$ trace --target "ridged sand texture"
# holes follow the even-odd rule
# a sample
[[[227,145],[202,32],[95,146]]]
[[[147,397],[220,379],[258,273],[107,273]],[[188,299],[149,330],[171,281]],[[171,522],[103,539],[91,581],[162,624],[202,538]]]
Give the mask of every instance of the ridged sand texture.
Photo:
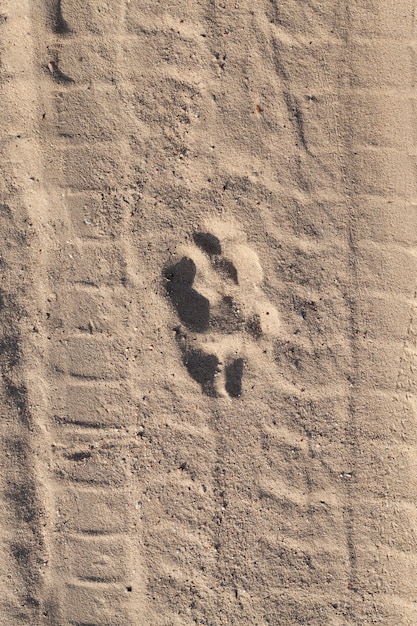
[[[1,164],[0,325],[1,409],[0,624],[7,626],[349,626],[353,625],[414,626],[417,622],[417,489],[416,122],[416,27],[413,1],[223,0],[4,0],[0,13]]]

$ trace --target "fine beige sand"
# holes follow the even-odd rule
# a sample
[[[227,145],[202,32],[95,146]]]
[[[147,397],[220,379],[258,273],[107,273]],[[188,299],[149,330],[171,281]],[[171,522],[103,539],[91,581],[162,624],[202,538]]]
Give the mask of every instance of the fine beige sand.
[[[349,626],[354,625],[413,626],[417,625],[417,210],[417,34],[413,0],[3,0],[0,4],[1,191],[0,298],[0,547],[0,626]]]

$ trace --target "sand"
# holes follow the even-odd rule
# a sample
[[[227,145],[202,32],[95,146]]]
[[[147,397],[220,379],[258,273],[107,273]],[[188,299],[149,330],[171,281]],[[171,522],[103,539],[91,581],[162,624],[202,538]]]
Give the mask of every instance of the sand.
[[[0,334],[1,399],[0,476],[0,624],[6,626],[267,626],[415,625],[417,621],[417,478],[416,105],[416,24],[412,0],[326,0],[222,0],[2,0],[0,20],[1,161]]]

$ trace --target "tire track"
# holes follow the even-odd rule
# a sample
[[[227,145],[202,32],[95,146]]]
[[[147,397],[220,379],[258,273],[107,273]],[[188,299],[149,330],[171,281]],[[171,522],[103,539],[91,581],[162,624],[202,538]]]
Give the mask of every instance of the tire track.
[[[29,3],[23,2],[18,5],[6,3],[3,10],[4,45],[3,68],[6,72],[2,84],[7,124],[6,139],[3,161],[6,165],[2,185],[2,225],[3,229],[1,309],[2,325],[1,353],[2,381],[2,420],[1,447],[6,470],[1,487],[3,500],[5,504],[2,520],[3,554],[5,564],[3,585],[2,622],[10,624],[32,624],[42,622],[45,577],[49,558],[49,548],[47,535],[49,491],[44,477],[48,446],[48,437],[44,418],[45,404],[43,369],[44,340],[42,326],[43,293],[36,279],[43,274],[45,257],[42,247],[47,202],[44,181],[42,152],[38,137],[40,127],[38,73],[35,61],[34,41],[30,27],[32,14]]]
[[[405,537],[414,537],[413,522],[404,516],[403,506],[414,492],[414,465],[401,440],[408,435],[397,436],[403,414],[415,419],[406,395],[397,393],[400,373],[395,381],[394,371],[402,371],[407,302],[413,295],[407,277],[416,270],[409,244],[386,215],[399,220],[407,219],[415,193],[415,183],[408,163],[411,145],[392,131],[398,116],[407,121],[412,81],[412,62],[407,47],[412,43],[413,17],[409,6],[405,4],[384,8],[371,4],[366,8],[357,6],[347,9],[347,45],[350,52],[350,91],[346,94],[345,115],[348,120],[354,107],[361,122],[357,128],[347,122],[347,149],[352,156],[347,173],[347,193],[352,209],[350,224],[350,241],[352,276],[351,296],[353,373],[351,402],[352,480],[350,496],[351,591],[353,596],[351,618],[355,623],[366,623],[371,617],[376,624],[413,624],[414,609],[409,603],[412,597],[403,577],[411,581],[415,579],[416,544]],[[394,103],[390,98],[385,106],[381,102],[380,90],[398,88]],[[403,48],[398,50],[392,31],[392,23],[402,31]],[[386,272],[372,276],[367,268],[384,264]],[[381,225],[376,224],[372,214],[378,204]],[[391,316],[394,305],[401,324],[393,324]],[[384,176],[375,176],[375,167],[381,167]],[[406,474],[410,481],[409,489],[403,487]],[[365,426],[366,416],[371,416],[369,426]],[[364,588],[369,593],[368,599],[364,597]],[[390,528],[396,529],[394,538]]]
[[[317,165],[297,161],[294,129],[279,130],[288,110],[281,93],[277,106],[268,92],[273,59],[269,59],[261,85],[257,84],[251,57],[270,49],[270,34],[261,15],[240,21],[243,14],[252,15],[246,5],[235,12],[205,4],[202,29],[199,15],[188,18],[177,9],[169,13],[178,33],[168,54],[163,46],[170,36],[155,29],[160,20],[142,6],[130,9],[144,19],[135,21],[140,45],[130,47],[131,80],[138,83],[140,120],[151,120],[156,134],[142,143],[143,189],[135,217],[135,227],[148,246],[149,268],[161,263],[161,249],[166,249],[167,260],[202,227],[208,216],[244,215],[249,229],[263,254],[268,296],[280,310],[291,309],[291,328],[317,334],[312,346],[302,341],[295,347],[289,331],[268,350],[267,365],[258,366],[254,359],[244,372],[243,396],[232,403],[221,399],[203,399],[189,407],[184,399],[196,394],[195,382],[187,380],[187,371],[175,375],[175,391],[158,376],[156,380],[164,391],[153,388],[148,403],[157,411],[149,422],[148,435],[154,444],[163,442],[166,459],[178,458],[175,447],[154,423],[162,417],[159,404],[174,412],[176,421],[204,423],[204,415],[212,415],[209,422],[214,450],[198,459],[192,450],[182,447],[195,482],[208,483],[199,477],[210,472],[211,521],[210,563],[214,560],[212,583],[216,585],[215,610],[190,563],[198,563],[198,551],[177,561],[186,579],[172,592],[169,579],[154,580],[151,606],[159,607],[169,623],[190,617],[203,623],[297,623],[308,613],[313,623],[346,623],[349,563],[346,541],[338,551],[321,548],[320,538],[346,536],[342,512],[348,469],[343,462],[343,447],[336,443],[339,435],[343,441],[347,420],[348,383],[342,375],[326,389],[324,373],[321,377],[322,388],[303,384],[303,366],[320,375],[317,364],[319,348],[325,337],[331,337],[335,346],[346,337],[349,318],[343,298],[343,271],[335,277],[339,285],[334,291],[329,287],[325,256],[334,252],[329,242],[337,234],[335,247],[343,269],[347,264],[346,232],[331,215],[336,202],[344,203],[341,187],[333,189]],[[262,36],[268,43],[258,52],[257,46],[240,51],[239,27]],[[314,303],[310,286],[312,274],[323,277],[324,301]],[[174,59],[185,75],[202,77],[193,83],[187,99],[180,72],[172,68]],[[318,202],[323,206],[321,217],[310,227],[308,206]],[[350,355],[335,347],[333,377],[338,359],[346,370]],[[266,145],[258,139],[257,128],[265,123],[271,132]],[[284,141],[294,161],[284,160],[275,147]],[[164,219],[155,226],[153,209],[163,208]],[[309,184],[300,185],[294,172],[302,169]],[[293,235],[294,247],[282,243],[281,233]],[[273,164],[262,165],[256,153],[268,154]],[[197,177],[190,180],[189,165],[198,162]],[[336,411],[338,424],[326,425],[326,417]],[[171,508],[160,513],[178,520],[179,512]],[[326,604],[315,596],[321,585],[325,590]],[[150,556],[155,555],[158,545],[153,540],[147,548]],[[296,359],[293,348],[301,353],[299,372],[295,367]],[[342,408],[334,398],[336,386],[342,397]],[[173,326],[172,314],[165,314],[164,324]],[[275,422],[264,423],[263,415],[275,415]],[[151,77],[143,68],[150,62],[154,70]],[[290,493],[298,493],[300,502],[291,503]],[[246,103],[244,113],[236,107],[235,101]],[[290,577],[295,593],[286,591]],[[297,242],[301,233],[304,237],[305,249]],[[306,534],[311,538],[311,549],[306,549]],[[259,400],[255,402],[250,391],[255,388]],[[238,95],[228,85],[240,85]],[[273,84],[274,93],[280,94],[280,85]],[[278,586],[284,572],[289,579]],[[153,276],[149,284],[155,285],[159,277]],[[273,259],[264,251],[274,249]],[[338,451],[330,455],[332,442]],[[271,487],[283,483],[283,490]],[[286,346],[288,358],[281,356]],[[278,538],[276,528],[284,528]],[[190,579],[195,588],[186,587]],[[307,205],[307,217],[301,213]]]
[[[250,365],[242,398],[229,406],[214,398],[203,405],[212,415],[211,426],[216,447],[212,485],[216,501],[213,532],[216,549],[218,596],[217,612],[223,623],[299,623],[308,616],[310,623],[364,623],[372,617],[387,623],[410,622],[407,597],[394,603],[392,589],[399,587],[394,567],[375,576],[366,552],[378,555],[377,541],[370,531],[367,502],[381,496],[381,504],[399,496],[401,469],[396,460],[394,482],[383,481],[384,463],[393,464],[389,451],[381,442],[376,421],[372,427],[376,441],[369,440],[364,424],[381,412],[380,393],[393,397],[389,370],[375,367],[378,348],[389,362],[389,333],[377,332],[372,340],[368,316],[387,327],[386,317],[378,316],[374,300],[399,278],[401,298],[407,277],[399,272],[407,254],[383,247],[387,261],[397,263],[391,275],[374,278],[368,269],[378,264],[378,247],[359,237],[361,230],[383,236],[373,222],[371,207],[387,194],[390,202],[413,189],[406,162],[397,167],[393,134],[384,134],[385,110],[375,97],[377,88],[392,99],[394,87],[406,92],[402,72],[409,67],[386,41],[371,41],[360,20],[352,18],[359,5],[340,16],[340,3],[332,3],[324,10],[311,3],[255,7],[207,3],[204,8],[204,28],[193,26],[195,17],[176,21],[177,36],[169,55],[164,47],[171,35],[157,32],[158,17],[147,18],[152,25],[136,26],[141,45],[132,50],[133,67],[142,69],[140,50],[156,69],[147,89],[162,95],[141,103],[140,110],[144,119],[152,108],[162,128],[155,145],[163,145],[153,179],[146,181],[137,223],[156,248],[164,246],[170,251],[195,234],[207,215],[245,216],[248,230],[257,243],[268,280],[264,288],[284,318],[283,338],[271,346],[269,368]],[[174,112],[181,85],[172,83],[172,100],[164,102],[163,79],[174,76],[174,63],[191,76],[200,73],[204,80],[194,85],[193,103],[201,103],[204,114],[193,121],[189,102],[187,132],[175,134],[172,129],[180,128]],[[163,207],[165,220],[157,225],[162,231],[154,235],[145,209]],[[198,171],[206,174],[190,181],[187,171],[188,158],[199,163]],[[256,33],[246,51],[239,32]],[[378,522],[388,538],[392,513]],[[361,205],[369,202],[370,209],[357,223],[351,212],[361,216]],[[161,257],[149,246],[149,263],[156,265]],[[384,28],[383,10],[373,7],[380,28]],[[324,537],[332,537],[335,548],[322,549]],[[353,128],[351,119],[368,120],[363,127]],[[387,218],[384,235],[395,240]],[[250,390],[256,388],[258,401],[251,404]],[[381,168],[385,175],[379,188],[376,174]],[[132,71],[132,80],[138,80],[143,70]],[[379,393],[363,394],[367,384]],[[364,151],[359,146],[361,140],[370,143]],[[375,593],[375,605],[365,599]],[[276,572],[261,579],[259,572]],[[374,466],[376,478],[365,470]],[[360,304],[356,294],[367,293]],[[319,602],[314,590],[323,591]],[[274,590],[267,598],[263,589]]]
[[[161,307],[162,272],[161,253],[166,250],[165,264],[168,258],[172,232],[166,238],[166,229],[171,220],[170,210],[164,211],[160,222],[152,207],[170,202],[173,213],[188,196],[185,168],[190,157],[188,140],[189,120],[197,119],[199,95],[196,84],[200,78],[189,75],[185,53],[196,54],[200,48],[199,39],[184,21],[184,31],[178,38],[175,31],[192,8],[170,7],[167,29],[158,9],[140,2],[126,5],[125,33],[121,55],[124,65],[123,102],[130,115],[130,165],[135,177],[136,193],[131,196],[131,248],[136,264],[141,264],[138,297],[142,317],[141,370],[138,374],[138,385],[143,391],[141,406],[141,437],[146,446],[146,454],[137,466],[137,479],[143,486],[141,512],[145,558],[147,566],[147,588],[148,610],[145,622],[151,624],[215,623],[217,619],[217,594],[216,557],[212,472],[215,445],[213,434],[207,423],[208,410],[199,397],[191,405],[184,401],[181,385],[188,384],[187,376],[177,378],[175,364],[175,345],[168,354],[158,346],[169,343],[173,335],[172,324],[165,307]]]
[[[48,262],[46,325],[49,341],[46,372],[50,402],[48,423],[51,439],[49,485],[53,495],[51,515],[51,555],[45,605],[45,624],[94,624],[98,626],[137,623],[143,618],[143,576],[138,533],[137,487],[132,481],[131,462],[141,447],[136,431],[137,411],[134,388],[133,325],[135,307],[127,290],[133,290],[125,232],[125,218],[123,166],[116,167],[111,152],[124,153],[123,115],[118,120],[110,114],[109,99],[118,101],[119,92],[107,75],[96,81],[97,73],[88,61],[83,65],[82,48],[104,51],[99,37],[107,33],[106,47],[110,55],[118,49],[118,36],[113,31],[122,3],[103,15],[90,3],[78,10],[78,4],[68,0],[37,8],[37,53],[45,68],[43,100],[45,115],[43,150],[49,162],[48,183],[58,201],[48,217],[53,229]],[[85,70],[81,80],[77,69]]]
[[[349,600],[347,585],[349,568],[343,505],[348,474],[342,442],[348,418],[346,371],[351,357],[345,341],[348,316],[342,295],[347,250],[345,229],[339,228],[328,241],[325,233],[334,226],[325,213],[338,211],[345,201],[337,176],[328,174],[340,160],[340,147],[333,137],[322,144],[321,124],[334,117],[336,67],[341,45],[326,29],[328,14],[322,22],[322,32],[314,34],[314,48],[296,35],[303,28],[295,7],[278,37],[274,15],[266,5],[251,11],[246,29],[257,34],[246,54],[230,42],[230,84],[237,84],[237,73],[242,69],[246,87],[245,100],[252,101],[252,111],[246,125],[270,129],[268,153],[272,162],[271,173],[256,162],[256,140],[247,148],[250,155],[245,161],[246,179],[232,174],[232,168],[221,168],[231,175],[221,202],[244,212],[264,251],[273,249],[273,266],[264,252],[270,297],[283,316],[282,336],[270,347],[270,365],[258,370],[253,362],[251,380],[263,402],[259,405],[249,399],[235,411],[229,409],[223,419],[232,423],[221,452],[230,473],[225,488],[229,501],[227,526],[221,529],[222,553],[219,564],[228,588],[238,587],[234,609],[230,601],[227,616],[230,623],[280,623],[297,624],[306,619],[311,623],[345,623]],[[224,127],[234,128],[233,93],[228,93],[222,111],[225,116]],[[252,70],[259,55],[266,73],[259,78]],[[339,265],[337,274],[326,264],[329,257],[336,256]],[[311,203],[319,204],[321,212],[302,211]],[[231,24],[229,12],[223,11],[224,20]],[[281,194],[270,182],[281,184]],[[341,397],[334,403],[335,387]],[[247,441],[258,442],[250,450]],[[272,77],[268,92],[266,76]],[[269,92],[277,95],[273,105]],[[293,103],[297,102],[297,112],[294,118]],[[245,602],[245,590],[252,595]]]

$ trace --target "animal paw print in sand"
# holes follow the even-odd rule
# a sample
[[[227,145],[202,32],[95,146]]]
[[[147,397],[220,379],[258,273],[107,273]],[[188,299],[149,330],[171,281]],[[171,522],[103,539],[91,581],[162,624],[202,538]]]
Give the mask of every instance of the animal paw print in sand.
[[[278,312],[266,299],[261,287],[263,273],[257,255],[246,243],[243,235],[235,226],[220,224],[211,224],[211,228],[193,234],[193,244],[181,248],[178,261],[164,269],[165,287],[182,324],[176,328],[176,338],[182,354],[182,360],[192,378],[200,384],[203,392],[209,396],[238,398],[242,393],[242,378],[245,365],[251,353],[262,352],[260,347],[264,338],[277,333],[279,325]]]

